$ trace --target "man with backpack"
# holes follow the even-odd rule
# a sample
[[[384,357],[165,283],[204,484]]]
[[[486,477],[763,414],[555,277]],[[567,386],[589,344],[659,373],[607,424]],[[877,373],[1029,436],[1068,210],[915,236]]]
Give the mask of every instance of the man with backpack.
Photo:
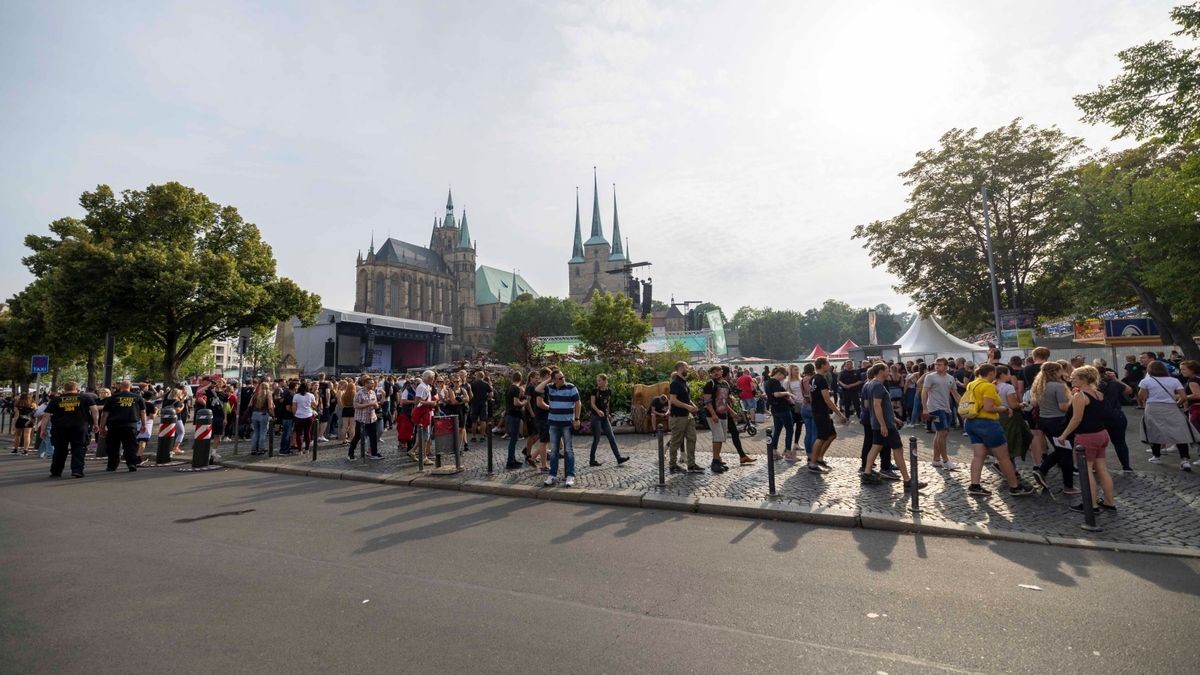
[[[964,427],[970,439],[974,451],[970,468],[970,483],[967,493],[974,496],[991,496],[991,492],[980,484],[984,460],[989,451],[995,456],[997,465],[1007,482],[1011,496],[1024,496],[1034,493],[1034,488],[1019,480],[1009,455],[1006,436],[999,422],[999,414],[1006,406],[995,385],[996,367],[986,363],[976,368],[976,378],[970,382],[960,402],[958,413],[964,418]]]

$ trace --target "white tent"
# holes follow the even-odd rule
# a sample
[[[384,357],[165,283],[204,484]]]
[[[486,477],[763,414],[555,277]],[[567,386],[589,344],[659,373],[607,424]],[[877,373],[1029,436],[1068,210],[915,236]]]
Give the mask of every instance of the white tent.
[[[981,354],[986,354],[986,348],[958,338],[950,334],[931,317],[919,316],[902,336],[897,341],[902,357],[937,357],[935,356],[973,358]]]

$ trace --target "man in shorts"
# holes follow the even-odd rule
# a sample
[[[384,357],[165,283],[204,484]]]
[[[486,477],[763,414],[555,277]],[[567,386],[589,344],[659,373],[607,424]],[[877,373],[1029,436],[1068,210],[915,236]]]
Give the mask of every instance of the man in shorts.
[[[729,389],[727,384],[723,381],[720,366],[712,366],[709,370],[710,380],[704,385],[703,392],[704,408],[707,416],[711,435],[713,459],[710,468],[715,475],[727,471],[727,465],[722,461],[720,453],[727,434],[728,402]]]
[[[834,413],[845,423],[848,419],[837,407],[832,398],[828,376],[830,368],[826,357],[820,357],[814,362],[816,373],[810,381],[812,396],[811,406],[816,434],[816,439],[808,464],[809,472],[823,474],[831,470],[823,457],[837,435],[833,420]]]
[[[922,395],[922,408],[932,420],[935,431],[932,466],[951,471],[957,469],[957,464],[949,460],[947,452],[948,433],[953,423],[953,412],[960,398],[955,379],[948,372],[948,362],[946,358],[937,358],[934,364],[934,372],[927,374],[923,382]]]
[[[896,466],[899,470],[906,490],[912,489],[913,485],[903,455],[903,445],[891,401],[890,394],[883,382],[887,375],[888,368],[882,364],[876,364],[868,370],[869,381],[876,383],[864,389],[862,404],[867,408],[872,436],[872,444],[865,461],[861,479],[864,484],[882,484],[882,478],[873,471],[874,462],[885,446],[890,450]],[[927,484],[922,482],[917,484],[916,489],[924,488]]]

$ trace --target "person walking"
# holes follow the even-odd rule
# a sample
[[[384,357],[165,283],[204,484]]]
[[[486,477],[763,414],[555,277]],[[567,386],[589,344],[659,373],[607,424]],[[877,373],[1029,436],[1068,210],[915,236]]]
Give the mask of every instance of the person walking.
[[[11,454],[27,454],[32,448],[32,438],[35,421],[33,415],[38,406],[31,395],[27,392],[18,397],[14,404],[14,410],[16,417],[14,428],[14,446]]]
[[[737,400],[730,396],[729,401],[729,413],[726,420],[727,434],[739,456],[739,465],[751,464],[756,461],[756,457],[747,454],[741,444],[737,421],[743,413],[739,396]],[[720,366],[722,380],[726,389],[730,391],[734,390],[730,379],[731,373],[729,366]]]
[[[62,394],[50,399],[43,417],[40,435],[48,434],[46,423],[52,428],[51,441],[54,448],[50,469],[50,477],[61,477],[69,453],[71,460],[71,478],[84,478],[88,426],[99,428],[99,408],[97,400],[92,394],[80,391],[78,382],[70,381],[65,383]],[[110,454],[115,455],[115,449]]]
[[[709,469],[715,474],[724,473],[729,468],[721,457],[721,450],[727,435],[729,389],[722,379],[720,366],[713,365],[709,369],[709,379],[705,384],[702,391],[702,399],[707,420],[711,435],[712,451],[712,461]]]
[[[607,374],[602,373],[596,376],[596,386],[588,393],[588,407],[591,414],[591,430],[593,437],[590,453],[589,466],[595,467],[603,464],[596,459],[596,452],[602,435],[606,438],[616,461],[619,465],[629,461],[629,457],[623,456],[619,453],[617,442],[610,421],[610,409],[611,391],[608,385],[608,378]]]
[[[1066,411],[1070,409],[1070,395],[1062,378],[1062,365],[1053,361],[1044,362],[1031,388],[1031,399],[1037,401],[1038,409],[1038,420],[1037,427],[1044,435],[1050,446],[1040,465],[1035,468],[1032,475],[1034,479],[1043,489],[1047,489],[1046,475],[1051,467],[1058,466],[1062,474],[1063,486],[1063,493],[1069,495],[1079,494],[1079,489],[1074,486],[1072,452],[1069,447],[1058,447],[1049,441],[1059,437],[1066,425]]]
[[[1032,433],[1029,429],[1024,419],[1021,399],[1013,382],[1013,376],[1008,366],[1002,365],[997,365],[995,383],[1004,408],[1000,416],[1001,425],[1004,430],[1010,457],[1015,463],[1016,458],[1025,459],[1032,437]]]
[[[516,448],[521,436],[521,424],[523,420],[523,411],[527,403],[522,385],[523,378],[520,372],[516,371],[511,376],[509,385],[506,389],[504,396],[506,429],[508,438],[508,453],[506,465],[506,470],[514,470],[522,468],[523,462],[516,460]]]
[[[772,416],[773,430],[767,449],[771,461],[783,460],[793,462],[797,460],[793,447],[793,435],[794,423],[792,415],[793,395],[783,383],[788,371],[781,366],[776,366],[764,383],[764,390]],[[782,437],[784,441],[784,451],[782,455],[777,452]]]
[[[805,398],[806,382],[801,375],[800,367],[796,364],[788,365],[787,377],[784,382],[786,390],[791,393],[792,417],[794,432],[793,437],[795,446],[800,446],[807,428],[803,409]],[[771,437],[777,442],[778,432],[774,432]],[[793,459],[787,461],[795,461],[795,449],[791,452]],[[811,409],[807,418],[811,421]]]
[[[983,364],[976,371],[976,378],[969,383],[965,393],[967,410],[964,416],[964,426],[973,448],[968,495],[986,497],[993,493],[981,485],[981,475],[985,457],[990,452],[995,456],[997,464],[1009,487],[1010,496],[1025,496],[1035,492],[1032,487],[1020,480],[1010,459],[1003,430],[999,423],[999,416],[1004,406],[994,382],[997,368],[990,364]]]
[[[885,446],[890,449],[893,461],[899,470],[905,490],[925,488],[926,483],[918,482],[915,486],[909,475],[903,456],[903,446],[890,395],[883,383],[887,370],[883,364],[877,364],[867,371],[874,385],[863,392],[871,397],[862,401],[868,408],[872,439],[872,444],[861,471],[861,481],[866,484],[882,484],[882,477],[873,471],[874,462]]]
[[[121,458],[116,449],[121,448],[129,471],[135,471],[139,462],[137,455],[137,430],[146,423],[146,413],[145,400],[141,394],[131,390],[131,381],[123,380],[118,383],[118,391],[108,398],[99,416],[99,431],[106,439],[108,454],[106,471],[116,471]]]
[[[1152,453],[1151,463],[1160,463],[1163,446],[1175,444],[1179,451],[1181,471],[1191,471],[1190,454],[1190,444],[1200,442],[1200,433],[1180,410],[1188,404],[1187,390],[1177,378],[1169,376],[1166,365],[1161,360],[1151,360],[1146,364],[1147,376],[1139,383],[1138,402],[1145,407],[1142,423],[1142,442],[1150,445]]]
[[[828,360],[824,357],[818,357],[813,364],[816,372],[811,381],[812,412],[816,433],[816,441],[808,463],[809,471],[813,473],[827,473],[832,469],[824,460],[825,454],[832,443],[838,436],[833,420],[833,414],[838,415],[843,423],[848,422],[846,416],[837,408],[832,399],[827,375],[829,371]]]
[[[695,463],[696,430],[695,421],[692,415],[698,412],[698,407],[692,403],[690,391],[686,378],[689,365],[684,361],[678,361],[675,366],[668,389],[670,439],[669,443],[670,459],[670,474],[686,473],[704,473],[703,469]],[[686,469],[678,464],[679,450],[686,447]]]
[[[1089,474],[1093,479],[1089,481],[1090,493],[1081,503],[1069,507],[1072,511],[1083,512],[1086,507],[1098,512],[1102,509],[1097,504],[1097,482],[1104,491],[1103,509],[1116,510],[1114,486],[1105,458],[1105,452],[1110,439],[1105,427],[1105,412],[1102,393],[1097,389],[1099,374],[1096,368],[1091,366],[1081,366],[1073,369],[1072,376],[1073,394],[1071,398],[1071,416],[1065,427],[1056,439],[1058,445],[1083,446]]]
[[[302,381],[292,399],[292,403],[294,422],[294,434],[296,438],[297,450],[306,452],[310,450],[314,435],[314,426],[316,412],[315,408],[317,404],[315,395],[310,392],[308,382]]]
[[[271,419],[274,414],[274,401],[267,383],[260,382],[250,397],[249,405],[251,433],[250,441],[251,455],[261,455],[267,453],[267,436]]]
[[[579,429],[582,406],[580,393],[575,385],[566,381],[564,373],[560,370],[554,370],[549,381],[540,383],[538,387],[544,395],[538,402],[547,412],[551,451],[549,474],[544,482],[545,487],[553,486],[557,479],[560,454],[565,455],[564,478],[564,486],[569,488],[575,485],[575,459],[573,445],[573,432]]]
[[[378,419],[377,412],[379,405],[375,379],[367,376],[361,376],[357,383],[357,387],[353,404],[355,425],[355,433],[348,447],[348,460],[355,460],[355,449],[361,440],[363,456],[368,454],[368,440],[370,444],[369,455],[371,459],[382,459],[378,446]]]
[[[1105,427],[1124,473],[1132,473],[1134,470],[1130,462],[1130,452],[1126,438],[1128,421],[1123,409],[1123,400],[1133,397],[1133,388],[1117,378],[1117,371],[1110,369],[1105,369],[1101,375],[1101,382],[1099,390],[1103,396],[1103,403],[1105,411]]]
[[[934,372],[926,374],[923,381],[922,398],[922,407],[932,420],[935,431],[932,466],[949,471],[957,470],[957,464],[948,458],[948,435],[953,423],[954,410],[960,400],[960,396],[955,378],[948,373],[948,360],[942,356],[934,361]]]

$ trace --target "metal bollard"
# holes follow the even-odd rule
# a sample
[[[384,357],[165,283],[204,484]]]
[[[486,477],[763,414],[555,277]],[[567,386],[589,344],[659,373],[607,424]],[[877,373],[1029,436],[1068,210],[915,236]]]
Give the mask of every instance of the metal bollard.
[[[176,426],[176,414],[173,407],[164,406],[161,413],[156,456],[156,464],[163,465],[171,462],[171,451],[175,442]]]
[[[424,462],[426,457],[425,453],[427,440],[431,435],[432,429],[432,420],[430,424],[417,429],[424,429],[417,436],[417,440],[416,445],[418,450],[417,455],[418,473],[424,473]]]
[[[911,490],[911,498],[910,511],[915,514],[921,512],[919,503],[917,441],[916,436],[910,436],[909,443],[910,477],[912,487]]]
[[[192,456],[192,469],[201,469],[210,465],[211,457],[212,411],[204,408],[196,410],[194,417],[195,429]]]
[[[315,431],[311,433],[312,442],[311,440],[311,458],[313,462],[317,461],[318,448],[319,444],[319,440],[320,436]],[[294,429],[292,433],[295,433]]]
[[[663,432],[661,426],[656,426],[656,430],[658,453],[658,460],[659,478],[658,487],[665,487],[665,452]]]
[[[452,420],[453,428],[453,439],[454,453],[455,471],[462,471],[462,443],[460,443],[460,438],[459,417],[455,416]]]
[[[768,478],[769,496],[773,498],[776,494],[775,463],[776,462],[774,449],[768,441],[767,449],[768,459],[767,463],[768,473]]]
[[[493,461],[493,430],[490,418],[485,424],[486,428],[487,465],[487,474],[491,476],[494,472]]]
[[[268,429],[268,457],[274,457],[274,440],[275,424],[274,420],[268,420],[267,431]]]
[[[1086,531],[1097,532],[1103,529],[1096,524],[1096,516],[1093,510],[1091,499],[1092,494],[1090,477],[1084,448],[1080,445],[1075,445],[1074,452],[1079,473],[1082,504],[1085,517],[1085,522],[1079,526]]]

